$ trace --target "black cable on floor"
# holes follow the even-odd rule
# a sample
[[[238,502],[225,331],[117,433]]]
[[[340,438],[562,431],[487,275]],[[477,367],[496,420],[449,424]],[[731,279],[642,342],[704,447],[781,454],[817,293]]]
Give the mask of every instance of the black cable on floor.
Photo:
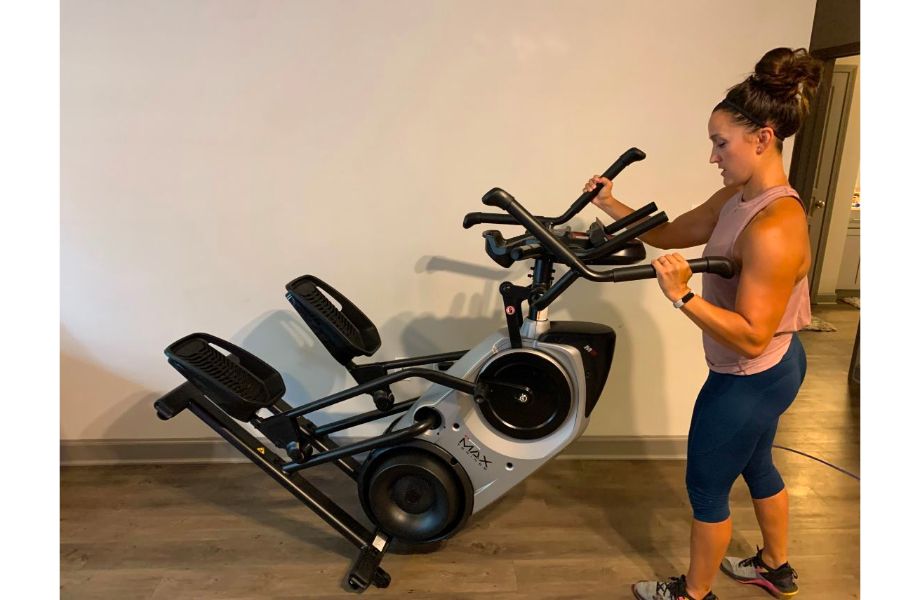
[[[774,444],[772,447],[785,450],[802,455],[831,467],[859,481],[860,477],[846,470],[831,463],[798,450]]]

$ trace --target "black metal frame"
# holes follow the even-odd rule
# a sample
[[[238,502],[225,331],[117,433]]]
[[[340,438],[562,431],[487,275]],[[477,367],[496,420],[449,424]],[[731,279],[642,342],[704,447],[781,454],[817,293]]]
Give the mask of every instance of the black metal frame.
[[[318,427],[304,416],[310,413],[362,394],[388,389],[390,383],[417,376],[470,394],[482,394],[481,387],[438,370],[417,368],[423,364],[438,364],[439,369],[447,368],[467,351],[453,352],[363,365],[365,377],[358,385],[300,407],[292,407],[281,398],[265,409],[273,415],[265,417],[256,416],[248,422],[268,437],[273,444],[290,455],[292,461],[286,461],[245,429],[217,403],[188,381],[171,390],[154,403],[159,418],[167,421],[187,408],[239,451],[357,547],[360,552],[348,573],[346,583],[352,590],[362,591],[372,584],[382,588],[389,585],[390,577],[379,565],[390,542],[389,536],[380,530],[369,531],[352,516],[305,479],[298,471],[331,462],[353,480],[358,481],[361,466],[353,457],[357,454],[393,445],[420,435],[430,429],[440,426],[440,417],[434,412],[420,412],[417,421],[410,426],[341,447],[329,438],[329,434],[407,411],[417,398],[373,410]],[[372,372],[385,372],[392,369],[402,369],[370,380],[366,375]],[[291,444],[296,445],[296,452],[292,451]]]
[[[392,373],[349,388],[296,408],[280,413],[271,418],[287,418],[303,416],[329,407],[345,400],[364,394],[370,394],[390,384],[401,380],[418,377],[456,389],[470,393],[474,391],[474,384],[466,380],[452,376],[437,370],[409,367]]]
[[[227,441],[242,454],[265,472],[359,549],[359,554],[349,572],[346,580],[349,587],[356,591],[363,591],[371,584],[381,587],[388,587],[391,577],[379,565],[391,539],[379,531],[370,531],[343,509],[300,475],[286,471],[284,461],[190,383],[186,382],[176,388],[155,403],[159,418],[166,420],[173,417],[184,409],[188,409]],[[336,464],[353,479],[357,472],[357,463],[340,456]],[[338,449],[333,441],[313,435],[311,439],[327,452],[333,452]],[[290,408],[283,401],[279,401],[279,409]]]

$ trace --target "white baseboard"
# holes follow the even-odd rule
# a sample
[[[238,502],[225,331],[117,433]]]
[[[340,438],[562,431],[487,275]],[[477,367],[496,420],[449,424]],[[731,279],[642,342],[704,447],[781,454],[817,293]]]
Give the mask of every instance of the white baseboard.
[[[836,293],[830,294],[818,294],[814,299],[814,303],[819,305],[826,304],[836,304],[838,297]]]
[[[245,458],[224,440],[217,438],[193,439],[137,440],[62,440],[60,447],[60,465],[65,466],[159,463],[227,463],[248,462]],[[559,459],[597,459],[601,460],[622,459],[672,459],[682,460],[686,458],[686,436],[583,436],[568,447],[559,455]],[[352,441],[347,438],[337,438],[338,444],[346,444]]]

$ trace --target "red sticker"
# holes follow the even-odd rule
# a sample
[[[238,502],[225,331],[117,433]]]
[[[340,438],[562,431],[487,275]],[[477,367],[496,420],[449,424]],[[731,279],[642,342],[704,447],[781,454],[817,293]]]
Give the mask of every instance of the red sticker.
[[[507,306],[505,310],[508,315],[512,315],[515,314],[515,307],[513,306]]]

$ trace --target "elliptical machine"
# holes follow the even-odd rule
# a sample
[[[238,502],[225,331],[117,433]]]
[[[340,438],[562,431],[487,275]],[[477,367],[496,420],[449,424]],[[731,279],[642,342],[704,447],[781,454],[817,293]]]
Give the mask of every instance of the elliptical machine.
[[[583,194],[559,217],[533,216],[508,193],[496,187],[482,197],[483,204],[503,209],[508,214],[470,213],[463,220],[464,229],[482,223],[522,225],[528,232],[506,240],[496,229],[484,232],[486,254],[505,269],[517,261],[533,260],[531,284],[522,287],[506,281],[500,287],[507,326],[469,350],[383,362],[354,364],[355,357],[371,357],[381,346],[377,328],[349,299],[318,278],[307,274],[288,283],[286,297],[331,355],[344,365],[358,385],[295,408],[283,401],[285,387],[280,373],[246,350],[212,335],[197,332],[172,343],[165,351],[169,363],[188,380],[154,402],[158,417],[167,421],[187,408],[360,549],[346,579],[347,587],[360,592],[372,584],[386,588],[391,578],[379,565],[393,538],[415,545],[445,540],[461,529],[471,515],[497,500],[581,435],[604,388],[616,343],[613,329],[598,323],[549,321],[547,308],[580,276],[595,282],[622,282],[656,277],[652,265],[632,266],[646,258],[645,246],[635,238],[669,220],[653,203],[604,228],[598,219],[583,233],[562,226],[590,203],[599,190]],[[312,485],[300,472],[330,461],[355,481],[362,508],[376,529],[372,532]],[[307,416],[364,393],[372,396],[375,410],[317,427]],[[383,434],[341,447],[329,438],[332,433],[395,415]],[[420,397],[396,402],[389,385],[416,376],[432,383]],[[692,270],[733,277],[735,267],[728,258],[712,257],[689,261]],[[631,147],[603,175],[612,179],[631,163],[646,158],[642,151]],[[275,450],[242,427],[243,422],[251,425],[267,438]],[[570,269],[554,281],[554,265],[565,265]],[[601,272],[589,268],[595,265],[616,266]],[[354,456],[368,453],[361,463]]]

